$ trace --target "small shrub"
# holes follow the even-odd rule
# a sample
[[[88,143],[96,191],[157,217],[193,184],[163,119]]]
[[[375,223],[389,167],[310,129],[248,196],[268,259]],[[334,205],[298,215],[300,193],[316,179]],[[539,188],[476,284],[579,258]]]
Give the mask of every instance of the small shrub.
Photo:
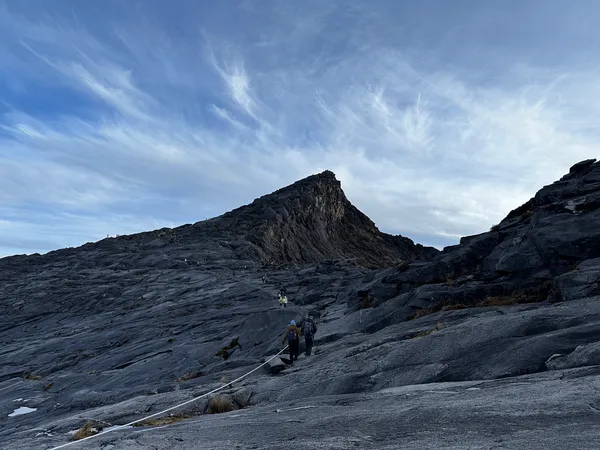
[[[54,383],[50,383],[46,384],[43,388],[45,392],[49,391],[52,388],[53,384]]]
[[[439,311],[443,309],[444,303],[442,302],[438,302],[426,308],[421,309],[417,311],[410,317],[409,316],[409,320],[414,320],[434,313]]]
[[[215,352],[215,356],[220,357],[221,357],[225,360],[227,360],[230,356],[230,355],[229,351],[234,349],[238,347],[242,349],[241,345],[239,343],[239,337],[236,337],[231,341],[229,345],[222,348],[216,353]]]
[[[42,379],[42,377],[38,375],[35,375],[30,373],[26,373],[22,376],[25,380],[34,381],[38,381]]]
[[[216,414],[228,412],[235,410],[232,400],[228,397],[224,396],[216,396],[211,398],[208,407],[207,413],[212,414]]]
[[[199,372],[187,372],[181,377],[176,379],[177,382],[182,382],[186,381],[200,377],[204,375],[204,374],[205,373],[197,371]]]
[[[488,296],[483,300],[475,304],[475,307],[483,307],[504,306],[508,306],[517,304],[518,300],[516,296],[510,295],[504,296]]]
[[[88,421],[83,427],[76,431],[72,438],[73,441],[81,440],[82,439],[99,433],[104,429],[103,425],[93,421]]]

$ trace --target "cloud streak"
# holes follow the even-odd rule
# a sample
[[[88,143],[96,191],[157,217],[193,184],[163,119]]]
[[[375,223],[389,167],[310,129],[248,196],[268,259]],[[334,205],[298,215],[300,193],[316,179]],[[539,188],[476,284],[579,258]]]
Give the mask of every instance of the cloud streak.
[[[209,8],[182,0],[173,5],[108,3],[100,10],[74,2],[64,2],[64,9],[49,16],[42,7],[25,9],[16,2],[4,2],[0,9],[0,93],[6,100],[0,111],[0,254],[49,250],[119,234],[191,222],[214,216],[309,174],[328,169],[335,171],[351,201],[373,218],[383,231],[405,234],[427,244],[439,246],[455,243],[460,236],[484,231],[544,185],[558,179],[574,162],[597,155],[600,84],[595,77],[600,61],[589,60],[593,47],[574,47],[585,63],[557,59],[549,67],[543,38],[553,30],[541,27],[526,46],[506,40],[508,48],[498,50],[485,29],[472,29],[470,14],[443,14],[445,22],[420,25],[421,7],[404,11],[398,23],[388,22],[398,6],[393,2],[380,2],[374,10],[355,2],[308,2],[290,9],[277,3],[249,1]],[[496,6],[478,11],[495,29]],[[531,17],[524,16],[513,24],[516,36]],[[446,38],[443,42],[431,34],[434,29]],[[451,49],[456,62],[447,62]]]

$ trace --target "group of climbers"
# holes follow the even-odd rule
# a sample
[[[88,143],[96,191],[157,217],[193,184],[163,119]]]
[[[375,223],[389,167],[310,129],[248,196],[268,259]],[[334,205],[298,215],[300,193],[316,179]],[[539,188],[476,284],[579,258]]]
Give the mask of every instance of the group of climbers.
[[[287,296],[282,296],[280,293],[279,296],[279,305],[282,307],[287,307],[287,305],[288,301]]]
[[[286,289],[283,285],[280,289],[278,294],[279,302],[280,307],[287,307],[288,300],[287,297],[286,293]]]
[[[299,352],[299,346],[301,337],[304,337],[305,341],[305,356],[311,356],[314,340],[314,336],[318,330],[315,322],[309,314],[308,318],[304,319],[300,328],[296,324],[295,320],[291,320],[290,324],[287,328],[283,336],[282,342],[284,346],[287,340],[291,364],[296,360],[298,360]]]

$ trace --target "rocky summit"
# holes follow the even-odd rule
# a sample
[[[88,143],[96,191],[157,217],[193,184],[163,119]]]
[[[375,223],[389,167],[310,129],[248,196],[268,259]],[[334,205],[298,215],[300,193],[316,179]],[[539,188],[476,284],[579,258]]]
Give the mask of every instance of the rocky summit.
[[[0,447],[8,449],[51,449],[67,444],[74,449],[287,449],[291,447],[318,449],[600,449],[600,163],[590,159],[576,164],[562,179],[545,187],[488,232],[463,238],[459,244],[440,251],[415,244],[408,238],[384,234],[348,201],[333,173],[316,174],[217,218],[179,227],[113,238],[44,254],[0,259],[0,339]],[[309,314],[316,322],[313,354],[291,364],[281,340],[291,319],[302,325]],[[289,300],[287,307],[279,306],[276,295],[283,287]]]

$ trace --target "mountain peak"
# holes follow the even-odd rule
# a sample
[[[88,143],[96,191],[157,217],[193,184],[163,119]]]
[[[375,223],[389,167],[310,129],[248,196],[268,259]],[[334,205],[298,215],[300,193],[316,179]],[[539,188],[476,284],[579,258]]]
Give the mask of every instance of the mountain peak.
[[[374,267],[383,266],[433,255],[437,250],[414,244],[410,239],[399,236],[393,236],[380,232],[371,220],[350,203],[332,171],[327,170],[318,174],[312,175],[255,200],[250,204],[236,209],[216,219],[222,227],[242,233],[254,248],[254,253],[262,262],[278,264],[291,262],[306,263],[332,259],[355,259],[361,264]]]

